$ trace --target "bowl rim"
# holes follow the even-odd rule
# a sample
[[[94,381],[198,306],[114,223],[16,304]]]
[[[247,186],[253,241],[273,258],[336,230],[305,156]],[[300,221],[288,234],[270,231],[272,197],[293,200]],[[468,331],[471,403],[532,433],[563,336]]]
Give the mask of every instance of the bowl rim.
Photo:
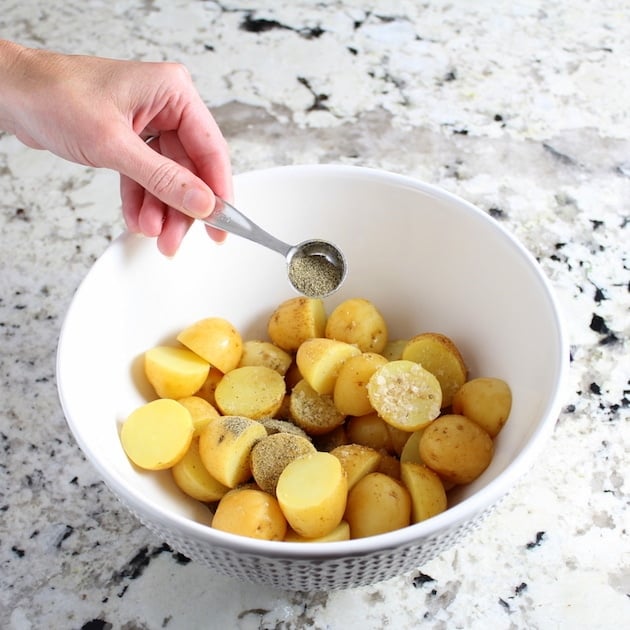
[[[308,543],[259,540],[220,531],[182,515],[144,503],[141,493],[127,486],[122,476],[107,469],[104,464],[93,456],[71,414],[72,405],[62,387],[63,378],[56,378],[59,400],[68,425],[83,453],[108,487],[140,517],[161,523],[201,542],[230,550],[242,554],[298,560],[321,560],[372,554],[403,546],[421,545],[425,541],[455,529],[463,523],[486,511],[506,495],[531,466],[552,433],[563,403],[569,363],[569,348],[558,302],[549,280],[534,257],[515,236],[481,209],[464,199],[437,186],[409,176],[369,167],[338,164],[303,164],[299,165],[277,166],[247,171],[234,176],[236,195],[240,183],[260,177],[266,178],[293,174],[323,176],[347,176],[385,182],[395,185],[414,189],[448,203],[457,205],[489,222],[512,246],[525,261],[543,290],[553,316],[556,342],[556,353],[559,359],[552,395],[540,414],[540,422],[516,457],[493,479],[481,489],[444,512],[421,522],[394,531],[365,538],[336,542],[316,542]],[[96,267],[117,248],[122,248],[133,235],[123,231],[103,252],[88,271],[76,290],[64,317],[58,340],[56,363],[57,375],[63,374],[65,341],[69,334],[68,321],[78,298]]]

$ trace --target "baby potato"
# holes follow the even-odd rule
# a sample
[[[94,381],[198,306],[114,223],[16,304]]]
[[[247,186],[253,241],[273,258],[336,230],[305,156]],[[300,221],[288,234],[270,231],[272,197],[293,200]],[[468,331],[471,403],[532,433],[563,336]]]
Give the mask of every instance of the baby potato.
[[[217,317],[209,317],[196,322],[181,331],[177,336],[178,341],[225,374],[237,366],[241,358],[243,343],[241,336],[234,326],[227,320]]]
[[[501,379],[488,377],[479,377],[466,382],[456,393],[453,398],[452,405],[453,413],[464,415],[484,428],[492,438],[496,437],[506,422],[511,411],[512,399],[511,389],[507,383]]]
[[[201,432],[209,422],[219,417],[219,412],[208,402],[204,399],[198,396],[191,396],[178,399],[178,402],[188,409],[192,418],[194,430],[193,437],[198,437]]]
[[[254,480],[263,491],[275,496],[277,482],[280,475],[284,469],[290,462],[299,457],[317,451],[308,438],[285,432],[281,432],[264,437],[252,447],[250,464]]]
[[[255,443],[267,435],[265,428],[257,421],[242,417],[234,416],[221,416],[213,422],[209,423],[199,437],[199,453],[204,466],[212,476],[226,486],[232,488],[249,480],[251,476],[250,454]]]
[[[423,462],[443,479],[458,484],[466,484],[477,478],[488,466],[492,460],[494,448],[492,439],[488,433],[476,423],[462,415],[450,414],[440,417],[423,430],[419,445],[420,456]]]
[[[399,457],[401,456],[402,452],[407,441],[410,435],[410,432],[394,427],[386,422],[387,429],[390,435],[393,453]]]
[[[126,454],[131,461],[141,468],[149,470],[160,470],[169,468],[175,464],[183,457],[191,444],[193,433],[193,423],[189,411],[176,401],[169,399],[158,399],[143,405],[132,412],[122,424],[120,435],[121,443]]]
[[[304,538],[291,529],[289,528],[284,538],[285,542],[301,542],[305,543],[312,542],[335,542],[349,540],[350,538],[350,529],[348,523],[345,521],[341,521],[338,526],[333,529],[329,534],[315,538]]]
[[[335,308],[329,316],[325,328],[325,337],[355,345],[363,352],[370,352],[381,353],[387,344],[388,332],[386,323],[382,315],[371,301],[361,298],[352,298],[344,301]]]
[[[377,369],[370,379],[367,388],[370,401],[374,409],[386,422],[399,429],[410,432],[417,430],[429,424],[439,415],[442,403],[442,392],[438,379],[418,363],[407,360],[389,362]]]
[[[205,382],[210,368],[209,363],[193,352],[186,348],[163,346],[157,346],[146,351],[144,355],[144,369],[147,379],[159,397],[177,399],[193,395]]]
[[[251,488],[234,489],[224,495],[218,504],[212,522],[212,527],[219,530],[256,539],[280,541],[284,539],[287,529],[287,522],[276,499],[264,491]]]
[[[410,433],[400,456],[401,463],[411,463],[422,464],[419,448],[420,439],[422,435],[423,429]]]
[[[330,453],[339,459],[346,474],[347,478],[348,489],[350,489],[362,478],[366,475],[377,470],[382,455],[376,450],[372,448],[358,444],[345,444],[334,448]]]
[[[199,389],[195,392],[195,396],[203,398],[209,403],[216,408],[215,391],[219,381],[223,378],[223,373],[215,367],[211,366],[210,367],[207,378]]]
[[[361,354],[360,350],[355,346],[344,342],[325,338],[313,338],[303,342],[298,349],[296,355],[296,362],[302,376],[318,394],[333,394],[335,383],[342,365],[350,358]]]
[[[291,365],[293,360],[292,355],[275,345],[266,341],[252,340],[248,340],[243,343],[243,350],[238,367],[249,366],[263,366],[274,370],[284,376]]]
[[[290,397],[290,412],[292,421],[310,436],[316,436],[329,433],[344,423],[345,417],[335,407],[332,396],[319,394],[303,379],[294,387]]]
[[[423,333],[412,338],[404,348],[402,359],[412,361],[420,364],[438,379],[442,392],[442,408],[450,406],[454,393],[465,383],[467,376],[467,370],[462,356],[453,341],[445,335],[438,333]]]
[[[289,433],[303,437],[310,440],[310,438],[307,433],[292,422],[292,421],[273,418],[264,418],[258,421],[265,427],[268,435],[279,433]]]
[[[381,355],[369,351],[347,359],[341,366],[334,384],[333,399],[338,410],[345,415],[360,416],[372,412],[373,408],[369,400],[367,390],[367,382],[377,368],[385,364],[387,360]]]
[[[405,339],[397,339],[388,341],[386,345],[381,354],[389,361],[399,360],[402,359],[403,351],[409,340]]]
[[[376,535],[399,529],[409,525],[411,516],[411,499],[410,494],[403,484],[382,473],[374,472],[365,476],[349,491],[344,519],[348,522],[352,539]]]
[[[346,422],[346,435],[349,442],[352,443],[370,447],[378,451],[394,452],[391,435],[387,428],[387,424],[375,411],[366,415],[348,418]]]
[[[386,452],[381,452],[381,458],[376,472],[382,473],[392,478],[393,479],[400,480],[401,476],[400,465],[400,461],[397,457]]]
[[[260,366],[246,366],[236,368],[225,374],[217,386],[215,392],[215,398],[217,406],[223,415],[242,416],[255,420],[268,417],[273,417],[282,404],[286,390],[284,380],[280,374],[271,368]]]
[[[326,314],[323,301],[318,298],[296,297],[282,302],[273,312],[268,322],[267,331],[272,343],[289,353],[295,352],[304,341],[310,338],[324,337]]]
[[[183,492],[193,498],[206,503],[217,501],[228,492],[229,488],[212,477],[204,466],[199,453],[199,439],[194,437],[185,455],[171,469],[174,481]]]
[[[411,522],[415,523],[425,520],[446,510],[447,506],[447,499],[445,489],[439,476],[425,465],[404,461],[401,465],[401,479],[410,494],[412,507],[411,516]]]
[[[276,495],[283,513],[292,529],[301,536],[307,538],[316,538],[328,535],[340,524],[346,507],[347,493],[347,481],[346,474],[338,458],[327,452],[314,452],[294,460],[285,467],[278,480],[276,491]]]

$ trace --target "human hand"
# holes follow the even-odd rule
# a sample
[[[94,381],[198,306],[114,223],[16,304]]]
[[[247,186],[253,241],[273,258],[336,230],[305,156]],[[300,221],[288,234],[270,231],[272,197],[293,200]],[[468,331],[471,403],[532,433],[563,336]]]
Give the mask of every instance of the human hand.
[[[217,125],[195,88],[187,70],[181,64],[126,61],[62,54],[24,48],[13,43],[0,41],[0,127],[14,133],[20,141],[33,148],[46,149],[64,158],[81,164],[112,169],[120,172],[123,215],[129,230],[157,238],[158,248],[166,255],[174,254],[194,218],[207,217],[214,208],[214,193],[229,200],[232,196],[231,170],[227,145]],[[223,240],[225,233],[208,228],[210,235],[217,241]],[[143,139],[158,136],[148,145]]]

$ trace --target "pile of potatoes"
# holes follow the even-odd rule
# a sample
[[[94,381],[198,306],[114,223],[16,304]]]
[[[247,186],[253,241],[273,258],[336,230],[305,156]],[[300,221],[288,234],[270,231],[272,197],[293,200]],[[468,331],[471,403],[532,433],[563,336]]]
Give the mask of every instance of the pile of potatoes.
[[[511,410],[511,389],[502,379],[491,377],[468,379],[466,364],[454,342],[442,333],[423,332],[410,339],[391,339],[383,316],[371,301],[359,297],[343,301],[327,316],[322,299],[298,297],[282,302],[268,319],[268,340],[244,340],[232,324],[219,316],[199,320],[180,332],[177,345],[152,347],[144,355],[144,371],[158,398],[133,411],[122,424],[120,435],[125,453],[136,466],[150,470],[170,469],[177,486],[186,494],[209,505],[214,512],[212,526],[220,530],[261,539],[298,542],[347,540],[385,533],[429,518],[447,509],[447,491],[475,479],[491,464],[495,439]]]

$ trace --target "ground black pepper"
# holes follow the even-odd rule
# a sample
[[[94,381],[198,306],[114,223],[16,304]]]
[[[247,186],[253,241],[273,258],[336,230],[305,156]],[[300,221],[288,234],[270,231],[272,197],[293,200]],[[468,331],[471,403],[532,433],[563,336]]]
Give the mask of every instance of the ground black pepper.
[[[339,285],[342,280],[342,271],[324,255],[317,253],[294,256],[291,260],[288,273],[290,281],[299,292],[309,297],[323,297],[333,292]]]

